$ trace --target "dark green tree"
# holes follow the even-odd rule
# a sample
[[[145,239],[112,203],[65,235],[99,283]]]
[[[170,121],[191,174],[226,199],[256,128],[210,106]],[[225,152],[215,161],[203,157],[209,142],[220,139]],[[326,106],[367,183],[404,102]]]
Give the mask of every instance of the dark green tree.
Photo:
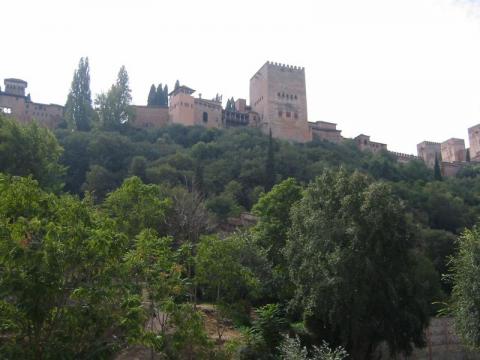
[[[275,183],[276,179],[275,166],[274,147],[271,128],[269,131],[269,140],[266,159],[265,166],[265,190],[266,192],[270,191]]]
[[[163,105],[168,106],[169,104],[169,99],[168,101],[169,95],[168,87],[167,83],[164,87],[163,92],[164,94],[165,104]]]
[[[325,172],[307,187],[302,200],[292,208],[292,225],[287,242],[285,254],[289,262],[291,280],[296,286],[295,297],[292,304],[302,310],[308,329],[320,339],[324,339],[335,345],[344,346],[354,360],[371,359],[372,353],[380,343],[385,342],[388,346],[391,354],[410,353],[413,345],[424,346],[424,329],[428,323],[428,302],[426,293],[431,288],[416,271],[418,265],[413,253],[413,237],[402,204],[387,184],[380,182],[372,183],[367,176],[357,172],[350,174],[344,170]]]
[[[147,105],[150,106],[156,105],[155,101],[156,99],[156,90],[154,85],[152,83],[148,96]]]
[[[174,90],[177,90],[180,86],[179,80],[176,80],[174,88]]]
[[[65,107],[65,119],[70,128],[76,129],[80,131],[89,131],[92,125],[92,121],[94,113],[92,103],[90,85],[90,73],[88,57],[85,58],[81,57],[77,70],[75,70],[71,86]]]
[[[434,179],[438,181],[442,181],[442,176],[441,172],[440,165],[437,154],[435,154],[434,172]]]
[[[469,162],[470,162],[470,149],[467,149],[466,152],[466,161]]]
[[[164,96],[163,87],[161,83],[157,86],[156,92],[155,103],[155,105],[160,106],[164,105]]]

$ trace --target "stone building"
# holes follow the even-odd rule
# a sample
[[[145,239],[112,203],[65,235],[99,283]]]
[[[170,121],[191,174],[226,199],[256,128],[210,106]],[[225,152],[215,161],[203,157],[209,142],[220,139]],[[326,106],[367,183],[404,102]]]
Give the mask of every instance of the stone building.
[[[439,143],[427,141],[423,141],[417,145],[417,153],[419,158],[423,159],[427,167],[434,169],[435,164],[435,157],[440,162],[442,158],[441,155],[441,144]]]
[[[137,127],[143,128],[147,128],[162,127],[168,125],[169,121],[169,108],[166,106],[151,106],[133,105],[132,108],[134,115],[134,120],[133,125]]]
[[[376,142],[374,142],[370,140],[370,136],[362,134],[361,134],[354,138],[358,148],[363,151],[368,150],[372,152],[372,153],[376,153],[381,151],[383,150],[387,150],[387,145],[382,143]]]
[[[318,121],[314,122],[310,122],[309,125],[311,133],[312,140],[324,140],[329,141],[335,143],[339,143],[343,141],[343,138],[341,134],[341,130],[337,130],[337,124],[323,121]]]
[[[466,161],[466,154],[465,143],[463,139],[451,138],[441,143],[441,149],[442,161],[451,163],[454,162],[462,162]]]
[[[480,161],[480,124],[478,124],[474,126],[469,128],[468,130],[470,149],[470,157],[471,161]]]
[[[22,123],[27,123],[36,120],[43,126],[53,129],[63,120],[63,106],[52,104],[45,104],[33,102],[31,100],[30,95],[26,95],[27,82],[20,79],[9,78],[4,80],[5,87],[5,91],[0,92],[0,112],[17,120]]]
[[[273,137],[298,142],[304,142],[311,141],[311,133],[308,125],[307,104],[305,78],[305,69],[299,67],[268,62],[268,60],[254,75],[250,81],[250,105],[253,111],[259,114],[259,126],[264,133],[268,133],[271,129]]]

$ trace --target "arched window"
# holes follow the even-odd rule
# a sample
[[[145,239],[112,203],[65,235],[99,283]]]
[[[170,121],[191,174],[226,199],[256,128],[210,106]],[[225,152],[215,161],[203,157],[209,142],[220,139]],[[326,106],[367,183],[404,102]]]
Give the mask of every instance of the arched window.
[[[208,114],[207,112],[203,112],[203,122],[206,123],[208,122]]]

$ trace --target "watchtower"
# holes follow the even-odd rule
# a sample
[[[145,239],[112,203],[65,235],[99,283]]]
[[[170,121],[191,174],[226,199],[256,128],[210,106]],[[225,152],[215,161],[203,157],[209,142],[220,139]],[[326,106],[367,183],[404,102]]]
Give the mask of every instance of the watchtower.
[[[5,93],[10,95],[21,96],[25,97],[25,90],[27,86],[27,82],[20,79],[10,78],[4,80],[5,89]]]
[[[311,134],[309,130],[308,121],[306,92],[305,75],[305,69],[300,67],[269,62],[267,61],[256,73],[250,80],[250,104],[253,111],[258,113],[260,117],[259,122],[263,132],[268,133],[271,129],[273,137],[299,142],[306,142],[311,140]]]

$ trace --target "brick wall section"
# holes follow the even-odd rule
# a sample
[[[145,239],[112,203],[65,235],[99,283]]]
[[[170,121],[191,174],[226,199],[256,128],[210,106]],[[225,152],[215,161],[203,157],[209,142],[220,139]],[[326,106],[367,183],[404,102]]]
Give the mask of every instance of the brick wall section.
[[[161,127],[166,126],[169,122],[169,111],[168,107],[156,106],[145,106],[133,105],[132,108],[134,112],[134,119],[133,126],[141,128],[148,128]]]

